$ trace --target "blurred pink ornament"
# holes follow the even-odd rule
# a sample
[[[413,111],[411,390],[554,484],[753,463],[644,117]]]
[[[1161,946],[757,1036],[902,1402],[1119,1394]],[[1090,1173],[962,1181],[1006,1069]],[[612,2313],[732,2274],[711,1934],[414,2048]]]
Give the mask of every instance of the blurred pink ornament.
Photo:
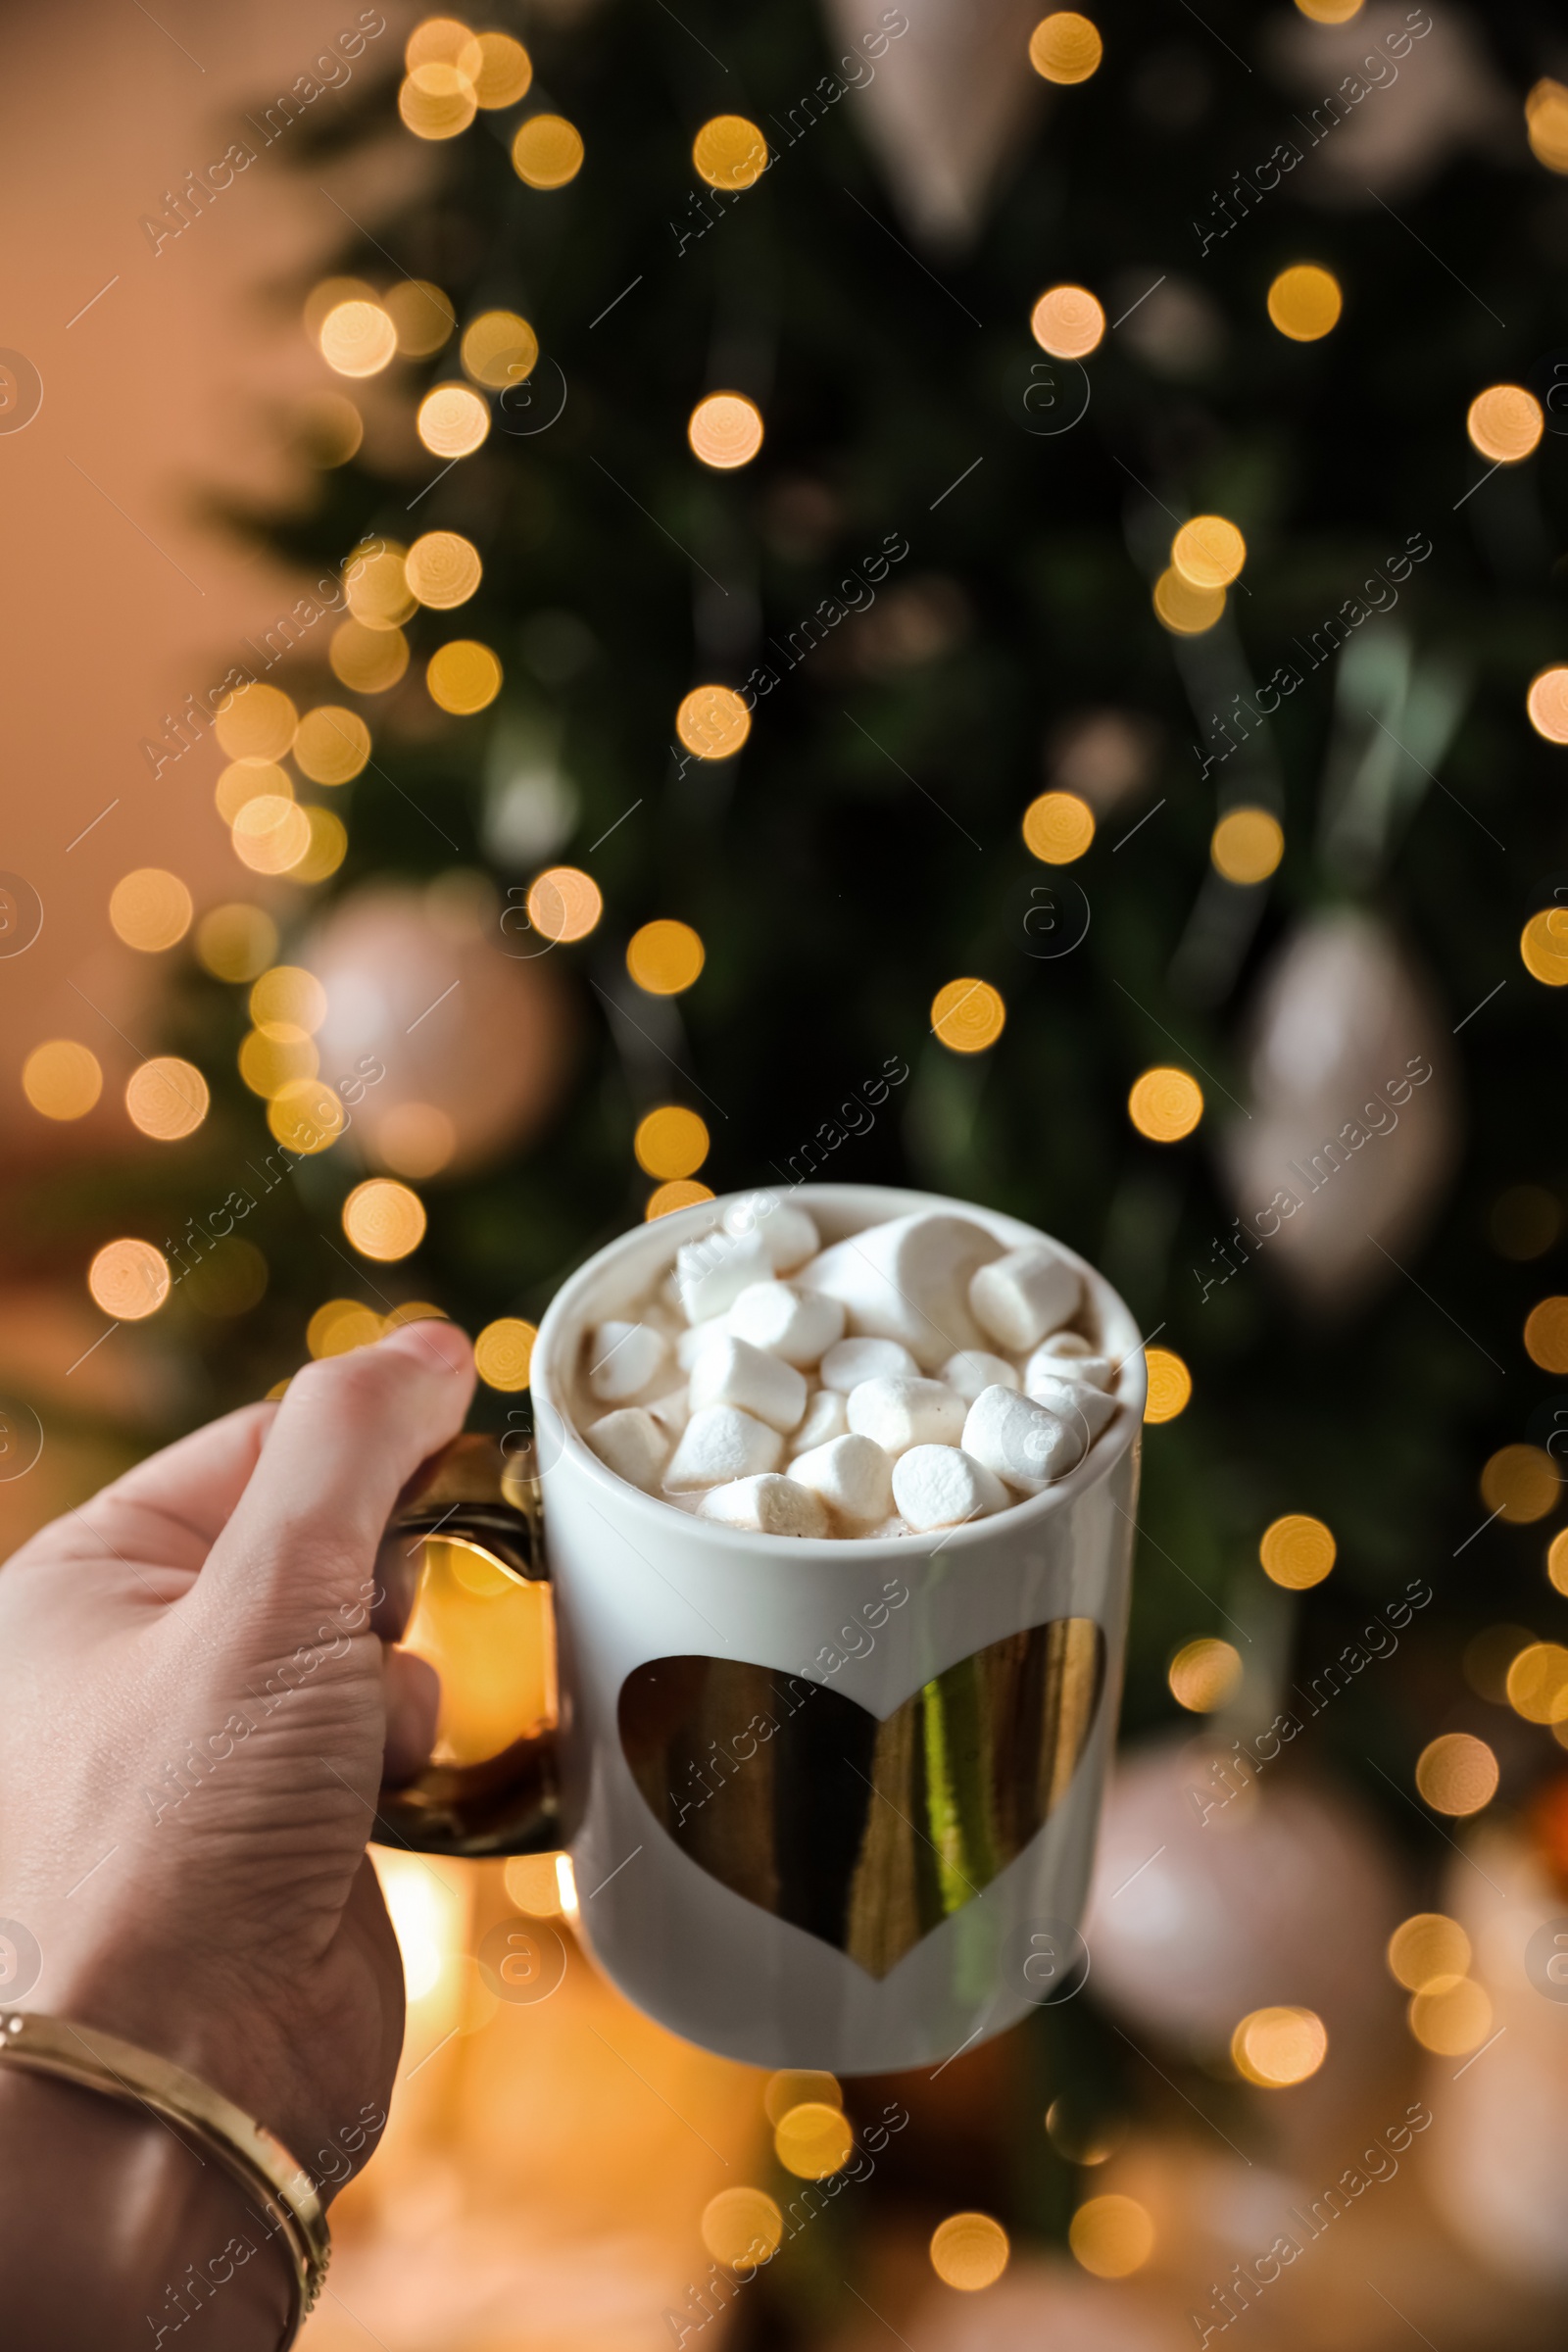
[[[1310,918],[1292,934],[1264,976],[1257,1002],[1250,1065],[1251,1117],[1233,1126],[1225,1145],[1235,1202],[1255,1254],[1288,1278],[1314,1312],[1341,1313],[1398,1276],[1395,1260],[1418,1249],[1455,1156],[1457,1110],[1446,1016],[1401,948],[1382,924],[1360,911],[1342,909]]]
[[[462,872],[443,875],[422,891],[403,884],[370,883],[349,893],[325,913],[306,944],[303,959],[326,988],[327,1013],[315,1041],[327,1084],[378,1063],[384,1070],[353,1103],[349,1141],[364,1158],[414,1179],[484,1165],[525,1138],[543,1120],[560,1091],[570,1052],[571,1008],[547,956],[512,958],[492,888],[483,876]]]

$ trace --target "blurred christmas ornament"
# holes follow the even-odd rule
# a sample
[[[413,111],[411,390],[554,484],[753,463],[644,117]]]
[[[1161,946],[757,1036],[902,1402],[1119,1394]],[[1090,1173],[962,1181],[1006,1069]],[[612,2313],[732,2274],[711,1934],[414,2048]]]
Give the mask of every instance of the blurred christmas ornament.
[[[1042,82],[1029,64],[1029,36],[1044,11],[1029,0],[905,0],[907,30],[894,38],[872,67],[858,51],[866,28],[862,0],[828,0],[827,20],[854,72],[844,76],[871,144],[878,152],[906,224],[929,246],[955,251],[976,235],[993,185],[1026,123]]]
[[[1045,770],[1051,789],[1071,793],[1086,801],[1099,817],[1144,794],[1152,781],[1163,744],[1162,730],[1154,720],[1136,712],[1106,708],[1077,711],[1054,726],[1045,746]]]
[[[1160,1740],[1131,1752],[1108,1791],[1086,1934],[1096,1987],[1113,2008],[1176,2043],[1221,2053],[1245,2015],[1273,2003],[1302,2004],[1327,2027],[1331,2065],[1389,2026],[1395,1991],[1383,1968],[1383,1948],[1400,1914],[1391,1858],[1362,1818],[1329,1789],[1257,1772],[1218,1740]]]
[[[1316,1312],[1346,1311],[1394,1276],[1396,1258],[1417,1246],[1456,1153],[1456,1103],[1445,1016],[1404,952],[1379,921],[1360,911],[1341,909],[1311,917],[1291,935],[1264,977],[1258,998],[1250,1069],[1252,1115],[1229,1134],[1225,1152],[1245,1238],[1235,1248],[1266,1254]]]
[[[1327,206],[1367,205],[1379,195],[1394,198],[1412,193],[1456,153],[1476,148],[1495,160],[1512,159],[1517,147],[1518,107],[1459,8],[1427,18],[1418,48],[1405,47],[1401,66],[1386,47],[1392,34],[1409,35],[1419,19],[1398,0],[1375,2],[1343,24],[1315,23],[1283,12],[1268,28],[1272,60],[1281,78],[1317,101],[1308,115],[1292,117],[1301,135],[1291,140],[1303,160],[1297,194]]]
[[[346,1096],[352,1114],[351,1141],[369,1161],[415,1179],[488,1162],[537,1128],[559,1094],[570,1050],[570,1008],[542,942],[532,931],[513,944],[535,951],[530,956],[510,957],[493,887],[482,875],[457,869],[438,877],[422,892],[402,884],[369,884],[348,894],[327,911],[306,944],[303,959],[326,988],[327,1012],[316,1039],[323,1076],[329,1084],[365,1079],[363,1096]]]

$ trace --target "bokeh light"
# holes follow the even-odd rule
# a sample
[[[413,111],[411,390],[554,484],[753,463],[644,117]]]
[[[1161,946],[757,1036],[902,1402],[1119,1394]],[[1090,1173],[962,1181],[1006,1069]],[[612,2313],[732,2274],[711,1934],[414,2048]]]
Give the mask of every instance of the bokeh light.
[[[693,927],[676,919],[662,918],[641,926],[630,939],[626,952],[627,971],[636,985],[648,993],[663,996],[681,994],[695,983],[704,968],[707,954],[702,939]]]
[[[633,1150],[638,1164],[646,1174],[662,1180],[690,1177],[702,1166],[710,1152],[710,1135],[707,1125],[697,1113],[682,1105],[663,1105],[646,1114],[635,1131]]]
[[[581,170],[584,158],[584,143],[574,125],[560,115],[545,113],[530,118],[519,126],[513,144],[512,157],[514,172],[528,186],[540,191],[553,191],[569,183]]]
[[[1524,1345],[1533,1361],[1542,1368],[1555,1374],[1568,1373],[1568,1297],[1558,1295],[1543,1299],[1530,1311],[1523,1329]]]
[[[1184,1410],[1191,1398],[1193,1386],[1190,1370],[1179,1354],[1168,1348],[1151,1348],[1146,1350],[1147,1399],[1143,1418],[1146,1423],[1160,1424],[1175,1418]]]
[[[413,615],[416,603],[407,585],[404,567],[406,550],[398,543],[383,540],[377,544],[357,546],[345,564],[343,577],[345,598],[354,618],[374,629],[391,630]]]
[[[732,690],[717,684],[696,687],[683,698],[676,711],[675,727],[680,743],[697,758],[707,760],[726,760],[740,751],[751,731],[751,715],[740,696]]]
[[[28,1054],[23,1065],[22,1082],[25,1099],[38,1113],[55,1121],[69,1122],[86,1115],[96,1104],[102,1093],[103,1073],[98,1060],[88,1048],[74,1040],[56,1039],[42,1042]]]
[[[1480,1494],[1489,1510],[1508,1524],[1531,1524],[1554,1508],[1561,1489],[1556,1463],[1543,1447],[1518,1443],[1498,1448],[1488,1460],[1480,1476]]]
[[[798,2178],[822,2180],[842,2169],[853,2151],[854,2137],[851,2126],[841,2109],[824,2101],[805,2101],[787,2110],[774,2130],[774,2150],[780,2164]]]
[[[1336,24],[1349,22],[1360,12],[1365,0],[1296,0],[1296,6],[1303,16],[1317,23]]]
[[[434,703],[453,715],[470,715],[488,707],[498,697],[503,681],[502,665],[493,651],[475,640],[454,640],[436,650],[426,667],[426,687]]]
[[[1311,2009],[1283,2005],[1265,2007],[1248,2015],[1237,2025],[1231,2040],[1231,2058],[1244,2079],[1257,2086],[1273,2088],[1289,2087],[1306,2080],[1320,2068],[1327,2053],[1328,2037],[1321,2020]]]
[[[1185,1644],[1171,1661],[1167,1675],[1168,1687],[1180,1705],[1192,1713],[1207,1714],[1221,1709],[1239,1689],[1243,1675],[1243,1660],[1234,1645],[1220,1638],[1203,1637]]]
[[[248,1010],[256,1028],[282,1042],[316,1035],[327,1015],[327,997],[320,980],[305,966],[275,965],[258,977],[249,994]]]
[[[450,382],[435,386],[424,396],[417,411],[416,427],[420,441],[433,455],[450,461],[466,457],[481,446],[490,429],[490,411],[487,403],[467,385]]]
[[[991,2216],[978,2212],[959,2212],[946,2218],[933,2232],[929,2245],[929,2257],[935,2274],[947,2285],[969,2293],[990,2287],[1005,2272],[1011,2250],[1005,2229]]]
[[[308,293],[303,306],[302,317],[307,338],[318,348],[323,324],[330,314],[341,305],[355,300],[374,305],[378,299],[374,288],[362,278],[338,274],[319,280]]]
[[[1225,516],[1204,514],[1188,520],[1176,533],[1171,546],[1171,564],[1191,585],[1202,589],[1226,588],[1238,578],[1247,561],[1247,545],[1241,530]]]
[[[411,73],[425,64],[440,63],[454,66],[467,80],[475,79],[482,62],[482,53],[478,41],[466,23],[454,17],[437,15],[421,20],[410,34],[405,45],[404,64]]]
[[[311,847],[311,826],[308,812],[292,800],[270,794],[249,801],[238,810],[229,838],[238,858],[254,872],[280,875],[299,863]]]
[[[364,421],[358,407],[343,394],[321,391],[303,401],[292,420],[295,442],[306,462],[318,470],[329,470],[349,463],[363,445]]]
[[[1471,1949],[1469,1938],[1457,1922],[1440,1913],[1419,1913],[1405,1920],[1391,1936],[1387,1948],[1387,1963],[1395,1979],[1410,1992],[1420,1992],[1440,1979],[1463,1977],[1470,1967]]]
[[[1427,1744],[1417,1761],[1415,1776],[1418,1791],[1432,1809],[1452,1817],[1464,1817],[1480,1811],[1491,1801],[1498,1786],[1499,1770],[1495,1754],[1484,1740],[1468,1733],[1444,1734]]]
[[[418,1180],[434,1175],[452,1159],[457,1148],[457,1132],[449,1115],[437,1106],[414,1099],[394,1104],[381,1112],[375,1128],[373,1156],[387,1167],[404,1176]]]
[[[528,1387],[533,1348],[537,1336],[537,1326],[520,1318],[505,1317],[491,1321],[480,1331],[473,1346],[477,1376],[489,1387],[501,1393],[519,1393]]]
[[[221,771],[215,788],[215,802],[220,818],[231,828],[243,808],[251,801],[267,796],[290,800],[294,798],[293,784],[286,770],[272,762],[257,760],[233,761]]]
[[[1532,152],[1544,167],[1556,173],[1568,173],[1568,89],[1554,79],[1543,78],[1532,87],[1525,102],[1527,137]]]
[[[1040,294],[1031,311],[1030,327],[1035,340],[1050,356],[1078,362],[1096,351],[1105,332],[1105,313],[1094,294],[1077,284],[1058,284]]]
[[[671,1180],[659,1185],[650,1197],[645,1208],[645,1220],[650,1221],[714,1198],[711,1188],[695,1180]]]
[[[138,1321],[152,1314],[164,1303],[171,1290],[171,1269],[161,1250],[140,1239],[122,1238],[108,1243],[95,1253],[87,1272],[87,1286],[92,1298],[104,1312],[119,1321]]]
[[[482,56],[478,70],[471,77],[475,98],[480,110],[492,111],[515,104],[525,95],[532,79],[532,63],[527,49],[515,38],[499,30],[479,33],[476,44]]]
[[[397,354],[397,328],[391,316],[378,302],[356,298],[337,304],[320,322],[318,341],[321,356],[335,372],[351,378],[367,378],[383,370]]]
[[[1547,1548],[1546,1557],[1546,1572],[1548,1581],[1554,1590],[1568,1596],[1568,1528],[1553,1537]]]
[[[416,540],[406,559],[405,571],[409,587],[420,605],[436,610],[452,610],[468,600],[477,591],[482,575],[482,564],[477,550],[468,539],[452,531],[432,531]]]
[[[254,1029],[242,1041],[237,1057],[238,1072],[249,1090],[269,1101],[294,1080],[316,1077],[320,1059],[313,1040],[307,1036],[275,1037]]]
[[[301,718],[292,753],[300,771],[312,781],[324,786],[341,786],[357,777],[368,762],[371,747],[369,731],[362,717],[342,706],[321,705],[306,712]]]
[[[1337,1556],[1337,1545],[1330,1528],[1318,1518],[1303,1514],[1289,1514],[1273,1520],[1260,1539],[1259,1557],[1266,1575],[1277,1585],[1288,1590],[1306,1590],[1322,1582],[1331,1572]]]
[[[1327,335],[1338,322],[1343,311],[1343,293],[1335,274],[1318,265],[1304,264],[1292,267],[1275,277],[1268,291],[1267,308],[1272,324],[1285,336],[1298,342],[1316,341]]]
[[[409,666],[410,647],[402,629],[370,629],[358,619],[348,618],[335,629],[328,645],[328,663],[342,685],[362,695],[387,692],[401,680]]]
[[[947,1050],[964,1054],[982,1052],[996,1044],[1005,1024],[1006,1008],[1001,993],[986,980],[965,976],[951,981],[938,991],[931,1004],[931,1032]]]
[[[1037,74],[1050,82],[1066,85],[1082,83],[1093,75],[1102,60],[1102,36],[1091,20],[1075,12],[1056,12],[1042,19],[1033,29],[1028,46],[1029,61]]]
[[[1467,1977],[1439,1977],[1411,1998],[1407,2013],[1411,2033],[1422,2046],[1437,2054],[1449,2057],[1465,2056],[1481,2047],[1493,2029],[1493,2007],[1484,1986]]]
[[[693,409],[688,425],[688,441],[693,452],[702,463],[715,470],[735,469],[754,459],[762,445],[764,429],[760,412],[753,402],[737,392],[716,392],[706,397]]]
[[[1022,832],[1026,847],[1037,859],[1052,865],[1067,864],[1082,857],[1092,845],[1096,830],[1095,817],[1087,802],[1072,792],[1053,790],[1040,796],[1030,804],[1022,821]]]
[[[430,281],[406,279],[391,287],[382,298],[382,306],[394,323],[398,351],[403,357],[427,358],[445,346],[456,325],[456,313],[445,291]]]
[[[1131,2197],[1113,2194],[1089,2199],[1075,2211],[1069,2229],[1069,2248],[1080,2266],[1095,2276],[1109,2278],[1127,2278],[1147,2263],[1156,2243],[1153,2223],[1146,2207]]]
[[[404,1184],[388,1178],[371,1178],[354,1187],[342,1205],[342,1226],[348,1241],[361,1254],[379,1262],[394,1262],[411,1254],[418,1246],[426,1231],[426,1212],[418,1197]]]
[[[1568,744],[1568,665],[1558,663],[1547,667],[1534,676],[1527,695],[1527,714],[1533,726],[1545,740],[1559,744]]]
[[[754,185],[767,166],[768,156],[765,138],[758,125],[740,115],[720,115],[707,121],[696,135],[692,151],[693,163],[700,176],[711,186],[727,192],[738,192]]]
[[[526,895],[526,910],[529,923],[544,938],[558,944],[569,944],[588,936],[596,927],[603,913],[603,896],[590,875],[569,865],[547,868],[533,880]]]
[[[701,2218],[701,2233],[706,2250],[717,2262],[744,2276],[772,2258],[783,2239],[783,2215],[774,2199],[759,2187],[739,2186],[719,2191],[707,2203]]]
[[[763,2110],[769,2124],[776,2127],[790,2110],[806,2102],[814,2102],[843,2107],[841,2086],[837,2078],[826,2070],[781,2069],[772,2074],[764,2087],[762,2097]]]
[[[1168,632],[1179,635],[1200,635],[1216,624],[1226,609],[1226,593],[1223,588],[1205,589],[1196,587],[1172,564],[1159,575],[1152,592],[1152,601],[1156,618]]]
[[[359,1348],[375,1344],[382,1335],[381,1318],[370,1308],[361,1302],[333,1298],[314,1312],[307,1326],[306,1343],[309,1355],[318,1360],[349,1352]]]
[[[1229,882],[1244,886],[1254,886],[1271,877],[1283,858],[1285,839],[1282,825],[1269,810],[1246,806],[1228,811],[1215,826],[1210,845],[1210,857],[1215,869]]]
[[[342,1102],[334,1090],[318,1078],[301,1078],[284,1083],[270,1099],[267,1111],[268,1126],[277,1142],[301,1155],[312,1155],[331,1148],[347,1124]]]
[[[473,83],[457,65],[438,60],[416,66],[401,84],[398,99],[399,114],[406,126],[419,138],[438,142],[461,134],[472,122],[477,107]]]
[[[562,1891],[557,1866],[560,1856],[555,1853],[535,1853],[509,1857],[504,1866],[504,1882],[508,1897],[519,1911],[534,1917],[559,1917],[563,1911]]]
[[[134,1127],[152,1140],[177,1142],[195,1131],[206,1119],[210,1101],[208,1086],[198,1068],[179,1057],[166,1056],[146,1060],[133,1071],[124,1090],[125,1107]]]
[[[1141,1074],[1128,1093],[1128,1114],[1136,1130],[1149,1140],[1165,1145],[1179,1141],[1191,1134],[1200,1121],[1204,1106],[1203,1095],[1196,1079],[1186,1070],[1170,1065],[1154,1065]]]
[[[144,867],[126,874],[115,887],[108,906],[111,924],[122,943],[143,953],[161,953],[178,942],[189,928],[194,911],[190,891],[177,876],[161,868]]]
[[[1470,405],[1466,421],[1468,436],[1480,455],[1497,464],[1515,464],[1530,456],[1540,443],[1544,427],[1544,414],[1539,401],[1522,386],[1501,383],[1480,393]]]
[[[1568,1722],[1568,1649],[1556,1642],[1534,1642],[1521,1648],[1507,1669],[1504,1691],[1509,1705],[1525,1720],[1542,1726]]]
[[[1549,987],[1568,985],[1568,908],[1553,906],[1532,916],[1525,926],[1520,939],[1521,958],[1533,978]]]
[[[213,727],[220,748],[230,760],[280,760],[292,748],[298,728],[298,712],[290,697],[278,689],[257,681],[235,688],[220,705]]]
[[[496,391],[526,379],[536,365],[540,348],[534,328],[519,315],[503,309],[480,314],[464,332],[461,348],[462,363],[466,372],[478,383]]]

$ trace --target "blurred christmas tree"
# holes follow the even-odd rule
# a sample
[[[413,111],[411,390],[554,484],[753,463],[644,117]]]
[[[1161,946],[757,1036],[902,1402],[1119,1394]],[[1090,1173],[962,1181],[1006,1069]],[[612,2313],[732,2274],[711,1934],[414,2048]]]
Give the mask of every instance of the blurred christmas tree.
[[[495,1421],[525,1379],[527,1334],[564,1269],[651,1205],[796,1176],[920,1184],[1024,1215],[1105,1267],[1158,1349],[1125,1718],[1135,1728],[1204,1710],[1250,1738],[1414,1580],[1432,1588],[1396,1658],[1345,1674],[1298,1745],[1342,1760],[1426,1870],[1440,1851],[1411,1776],[1436,1734],[1484,1735],[1517,1801],[1557,1755],[1462,1655],[1479,1626],[1558,1627],[1543,1554],[1559,1503],[1552,1379],[1568,1374],[1568,1304],[1541,1304],[1564,1222],[1553,1112],[1561,881],[1563,378],[1555,321],[1568,244],[1568,94],[1547,80],[1547,21],[1311,1],[1193,13],[1121,0],[1102,24],[991,9],[638,9],[610,0],[480,38],[443,19],[415,33],[399,94],[412,189],[308,301],[307,323],[341,381],[307,420],[321,492],[270,538],[326,583],[221,717],[221,808],[265,912],[217,911],[196,932],[203,962],[169,1041],[213,1092],[197,1131],[116,1171],[115,1221],[187,1270],[162,1312],[207,1368],[200,1407],[239,1400],[414,1299],[485,1329]],[[35,1210],[64,1235],[109,1213],[61,1193]]]

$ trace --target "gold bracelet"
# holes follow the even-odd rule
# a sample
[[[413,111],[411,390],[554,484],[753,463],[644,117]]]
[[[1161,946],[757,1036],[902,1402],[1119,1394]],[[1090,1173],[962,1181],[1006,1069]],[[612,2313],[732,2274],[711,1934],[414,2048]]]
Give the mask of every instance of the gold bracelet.
[[[331,2253],[326,2218],[312,2178],[270,2132],[195,2075],[118,2037],[46,2015],[0,2008],[0,2062],[86,2086],[131,2106],[144,2106],[215,2157],[237,2183],[286,2251],[290,2268],[290,2310],[277,2352],[286,2352],[318,2298]]]

